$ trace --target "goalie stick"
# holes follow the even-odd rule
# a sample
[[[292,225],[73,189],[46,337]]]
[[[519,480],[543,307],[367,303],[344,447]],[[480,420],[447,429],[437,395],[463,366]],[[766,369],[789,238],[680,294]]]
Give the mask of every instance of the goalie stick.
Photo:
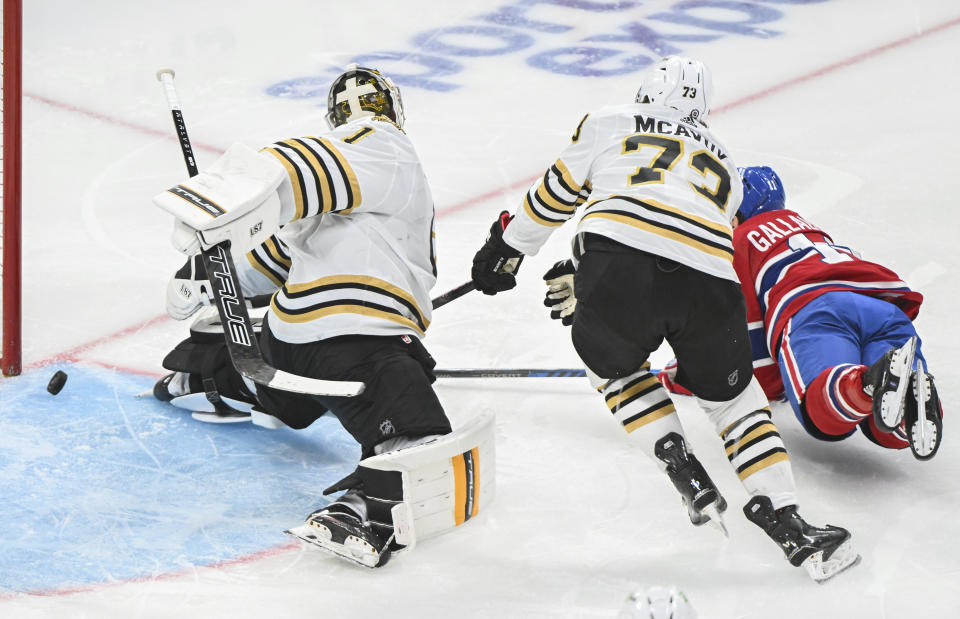
[[[300,376],[277,369],[268,364],[262,357],[232,259],[229,241],[224,241],[206,249],[201,246],[202,259],[210,282],[231,361],[239,373],[256,383],[287,391],[313,395],[356,396],[364,390],[364,384],[360,382],[322,380]],[[192,178],[199,173],[187,132],[173,80],[175,74],[172,69],[157,70],[157,78],[162,84],[173,119],[182,153],[189,174]]]

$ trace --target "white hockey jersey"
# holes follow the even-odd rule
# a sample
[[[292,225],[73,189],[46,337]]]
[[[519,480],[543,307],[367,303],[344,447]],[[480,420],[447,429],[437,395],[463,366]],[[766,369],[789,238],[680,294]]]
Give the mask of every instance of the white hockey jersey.
[[[431,321],[431,300],[428,293],[436,282],[433,199],[423,169],[411,141],[401,129],[385,118],[364,118],[345,124],[322,136],[283,140],[261,150],[277,159],[288,173],[279,190],[282,228],[266,242],[236,262],[244,293],[252,296],[275,291],[267,316],[272,333],[280,340],[292,343],[305,343],[347,334],[423,336]]]
[[[505,242],[526,254],[536,254],[553,230],[572,217],[579,206],[589,199],[577,232],[592,232],[652,254],[660,255],[715,276],[738,282],[733,266],[732,230],[730,224],[742,198],[742,182],[730,155],[703,124],[686,118],[676,109],[644,104],[609,106],[585,116],[572,137],[572,141],[557,160],[529,190],[523,204],[503,234]]]

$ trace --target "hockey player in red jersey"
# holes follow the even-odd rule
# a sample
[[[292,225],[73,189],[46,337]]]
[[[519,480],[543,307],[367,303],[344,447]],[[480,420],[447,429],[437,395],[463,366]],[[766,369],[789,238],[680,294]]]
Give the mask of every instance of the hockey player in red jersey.
[[[741,168],[745,194],[734,223],[734,264],[746,301],[748,325],[754,352],[754,372],[771,401],[785,396],[807,432],[820,440],[840,441],[859,429],[872,441],[887,448],[900,449],[910,446],[916,457],[924,460],[934,457],[942,436],[942,413],[932,375],[926,373],[926,364],[912,320],[917,316],[923,297],[884,266],[862,259],[854,250],[835,244],[829,234],[786,207],[782,179],[769,167]]]

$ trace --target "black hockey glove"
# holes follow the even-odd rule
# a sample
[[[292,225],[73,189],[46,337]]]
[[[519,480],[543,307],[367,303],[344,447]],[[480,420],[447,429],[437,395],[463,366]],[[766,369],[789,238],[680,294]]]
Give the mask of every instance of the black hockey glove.
[[[516,284],[515,274],[518,269],[523,258],[523,253],[509,246],[502,238],[504,230],[512,219],[508,211],[502,211],[497,219],[490,228],[490,232],[484,244],[474,257],[471,275],[477,289],[488,295],[492,295],[514,288]]]
[[[558,261],[542,276],[548,287],[548,291],[543,304],[551,309],[550,319],[560,319],[563,325],[568,326],[573,323],[577,300],[574,293],[574,277],[576,270],[571,259]]]

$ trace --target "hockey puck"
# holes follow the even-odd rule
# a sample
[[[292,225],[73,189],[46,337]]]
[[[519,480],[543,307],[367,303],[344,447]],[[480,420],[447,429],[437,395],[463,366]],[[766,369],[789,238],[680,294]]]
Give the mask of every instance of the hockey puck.
[[[67,374],[58,370],[51,378],[47,386],[47,391],[51,394],[56,395],[61,391],[67,379]]]

